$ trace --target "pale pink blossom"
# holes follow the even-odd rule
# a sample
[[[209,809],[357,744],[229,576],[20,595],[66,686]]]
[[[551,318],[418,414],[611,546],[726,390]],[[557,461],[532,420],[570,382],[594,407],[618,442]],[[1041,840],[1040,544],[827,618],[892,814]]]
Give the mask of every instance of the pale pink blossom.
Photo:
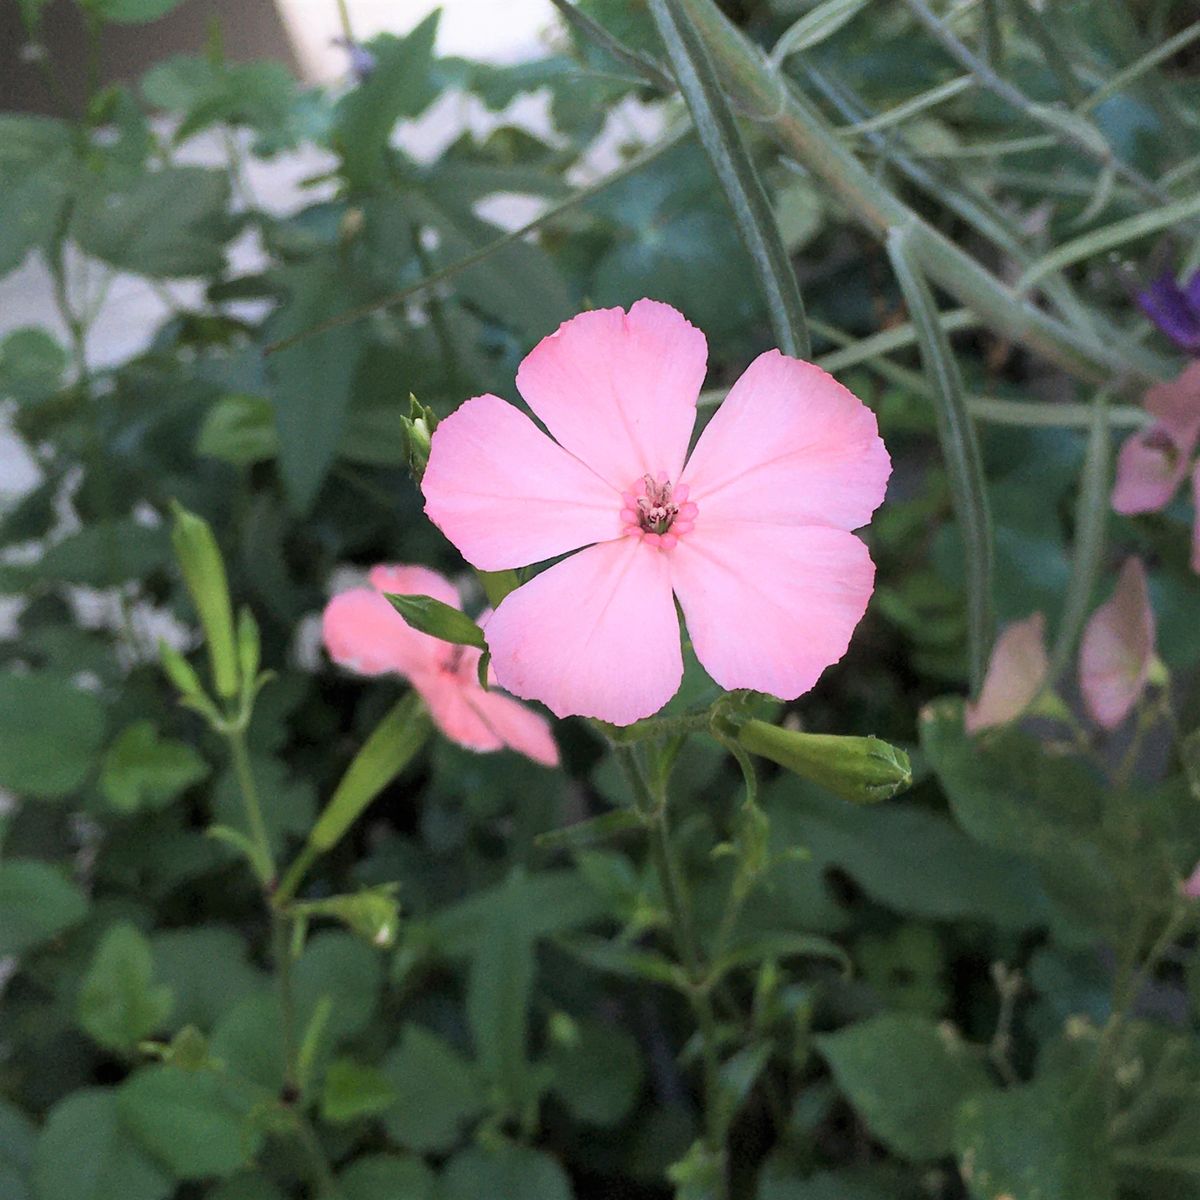
[[[678,689],[683,672],[677,598],[696,654],[711,677],[725,689],[748,688],[791,699],[810,689],[827,666],[841,659],[873,589],[874,568],[864,544],[850,532],[866,523],[883,498],[891,466],[871,411],[820,368],[773,351],[760,355],[738,380],[688,455],[708,353],[704,335],[669,305],[643,299],[630,308],[583,312],[544,340],[521,362],[516,381],[521,395],[550,436],[515,407],[490,394],[469,400],[436,428],[423,483],[427,513],[474,566],[483,570],[517,568],[570,554],[505,597],[486,628],[498,682],[516,695],[542,701],[558,715],[587,715],[623,725],[655,713]]]
[[[976,733],[988,728],[1013,722],[1028,710],[1044,687],[1049,673],[1049,663],[1045,645],[1045,617],[1038,611],[1026,619],[1009,624],[998,637],[994,646],[978,701],[965,707],[965,727],[968,733]]]
[[[369,575],[371,587],[356,588],[333,597],[325,608],[322,625],[325,647],[333,660],[363,675],[396,674],[408,680],[424,701],[436,725],[450,739],[472,750],[486,752],[508,747],[546,766],[557,766],[559,754],[546,720],[511,698],[482,688],[478,680],[479,649],[445,643],[410,627],[385,598],[384,593],[430,596],[454,607],[462,607],[456,588],[439,574],[421,566],[374,566]]]
[[[1188,879],[1182,882],[1180,889],[1181,893],[1186,896],[1193,899],[1200,898],[1200,863],[1197,864]]]
[[[1143,406],[1154,418],[1153,422],[1127,439],[1119,451],[1116,467],[1116,478],[1111,501],[1114,510],[1124,516],[1161,510],[1170,502],[1191,470],[1191,461],[1200,437],[1200,360],[1191,365],[1175,380],[1152,387],[1145,394]]]
[[[1138,557],[1130,557],[1123,565],[1112,597],[1091,616],[1083,634],[1080,655],[1080,685],[1087,711],[1101,727],[1111,730],[1121,724],[1135,707],[1143,692],[1155,658],[1155,620],[1151,605],[1145,568]]]

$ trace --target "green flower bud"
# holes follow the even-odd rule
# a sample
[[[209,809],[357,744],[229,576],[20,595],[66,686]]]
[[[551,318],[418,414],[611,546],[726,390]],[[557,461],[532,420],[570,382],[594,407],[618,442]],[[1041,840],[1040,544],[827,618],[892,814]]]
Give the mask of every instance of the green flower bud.
[[[403,427],[410,471],[416,481],[420,483],[428,462],[432,435],[438,423],[436,415],[431,408],[420,403],[414,395],[410,394],[410,414],[400,420]]]
[[[737,729],[737,741],[748,751],[766,758],[854,803],[873,803],[891,798],[911,786],[912,778],[910,762],[905,752],[878,738],[804,733],[785,729],[757,720],[749,720]]]
[[[205,638],[215,689],[222,698],[231,699],[238,694],[239,676],[232,610],[225,569],[216,540],[208,523],[175,502],[172,506],[175,515],[172,542],[183,573],[185,583],[198,613]]]

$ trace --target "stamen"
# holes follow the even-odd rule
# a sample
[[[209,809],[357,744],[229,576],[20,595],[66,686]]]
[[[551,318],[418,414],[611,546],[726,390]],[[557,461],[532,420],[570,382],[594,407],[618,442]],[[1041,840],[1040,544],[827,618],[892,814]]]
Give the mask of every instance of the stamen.
[[[697,505],[688,499],[689,490],[685,484],[675,488],[664,472],[656,475],[645,474],[636,488],[622,493],[623,506],[620,512],[623,533],[638,536],[648,545],[665,550],[671,550],[678,544],[679,538],[691,530],[698,512]]]

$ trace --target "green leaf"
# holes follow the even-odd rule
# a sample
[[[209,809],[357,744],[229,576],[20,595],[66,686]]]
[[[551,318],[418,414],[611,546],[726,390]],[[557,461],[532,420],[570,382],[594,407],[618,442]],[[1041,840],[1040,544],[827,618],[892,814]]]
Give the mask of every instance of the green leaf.
[[[0,1194],[10,1200],[32,1200],[32,1182],[31,1178],[37,1134],[33,1123],[21,1110],[0,1098]]]
[[[912,233],[895,228],[888,231],[887,246],[894,273],[904,295],[917,336],[925,371],[934,386],[939,439],[956,516],[961,526],[966,563],[968,603],[968,644],[972,693],[980,688],[991,648],[994,621],[992,593],[993,533],[982,461],[972,418],[967,410],[959,368],[925,278],[911,249]]]
[[[1078,1080],[1040,1079],[1030,1084],[971,1097],[964,1102],[958,1114],[954,1139],[962,1174],[975,1200],[997,1200],[1000,1196],[1036,1197],[1040,1200],[1112,1200],[1117,1194],[1110,1158],[1103,1095],[1095,1089],[1080,1087]]]
[[[1132,874],[1131,884],[1148,900],[1168,901],[1170,886],[1160,853],[1152,843],[1143,855],[1134,857],[1139,843],[1121,835],[1111,847],[1104,842],[1107,818],[1104,784],[1094,766],[1075,756],[1048,753],[1039,741],[1015,728],[991,731],[986,739],[969,739],[963,730],[961,701],[947,700],[928,705],[922,715],[921,744],[949,800],[955,819],[975,841],[1032,862],[1051,901],[1060,936],[1091,937],[1097,929],[1116,937],[1124,932],[1133,898],[1122,888],[1115,871],[1118,866]],[[1145,868],[1152,860],[1158,865],[1154,873]],[[1117,811],[1127,807],[1117,800]]]
[[[562,848],[575,849],[583,848],[614,837],[634,828],[643,828],[644,821],[640,814],[630,809],[616,809],[600,816],[575,823],[566,827],[539,834],[535,839],[535,843],[539,848],[549,850]]]
[[[317,258],[279,271],[279,281],[289,294],[288,302],[272,316],[264,330],[266,341],[279,341],[304,332],[305,336],[272,354],[268,362],[279,447],[279,468],[292,509],[299,515],[309,510],[332,464],[345,429],[352,384],[365,338],[361,326],[310,333],[305,332],[353,307],[356,297],[337,258]]]
[[[681,967],[655,952],[594,937],[575,937],[568,939],[560,939],[557,944],[585,964],[598,970],[631,979],[662,984],[686,991],[690,985]]]
[[[21,954],[44,943],[83,919],[88,907],[84,896],[59,870],[41,861],[9,859],[0,863],[0,957]]]
[[[1034,871],[1020,857],[978,844],[946,817],[920,805],[904,803],[875,809],[851,806],[796,779],[782,776],[768,787],[765,798],[771,821],[773,856],[784,856],[790,847],[804,847],[811,857],[804,864],[782,859],[767,877],[763,907],[778,906],[778,888],[801,871],[823,876],[833,867],[843,871],[875,901],[905,914],[935,920],[983,920],[1005,929],[1018,930],[1043,923],[1046,905]]]
[[[323,997],[327,997],[334,1003],[326,1033],[330,1045],[363,1031],[374,1018],[379,1001],[383,970],[379,952],[355,936],[339,931],[326,931],[311,937],[303,953],[292,969],[298,1028],[306,1028]]]
[[[0,201],[0,278],[19,266],[31,247],[49,244],[56,231],[73,182],[74,158],[70,126],[64,121],[44,117],[4,114],[0,116],[0,176],[4,181],[4,193]]]
[[[374,1154],[358,1158],[338,1175],[338,1187],[342,1200],[434,1200],[437,1183],[434,1173],[419,1158],[397,1155]]]
[[[409,764],[427,740],[431,727],[429,716],[419,696],[413,691],[391,708],[376,727],[353,760],[309,835],[309,845],[323,853],[335,846],[367,807]]]
[[[114,1090],[94,1088],[74,1091],[51,1109],[36,1148],[34,1175],[36,1200],[165,1200],[174,1193],[174,1184],[134,1140],[120,1118]]]
[[[534,943],[523,922],[524,874],[513,873],[503,886],[489,916],[468,976],[466,1011],[481,1070],[513,1113],[521,1113],[532,1098],[533,1087],[527,1054],[528,1012],[535,972]]]
[[[140,721],[126,727],[110,747],[103,761],[100,785],[111,804],[122,813],[128,814],[143,809],[163,808],[183,792],[209,774],[209,766],[192,747],[183,742],[162,738],[152,721]]]
[[[18,794],[56,800],[77,790],[89,777],[98,758],[104,734],[104,709],[98,696],[75,688],[63,678],[47,675],[20,675],[0,673],[0,786]]]
[[[810,49],[828,39],[866,7],[870,0],[825,0],[794,22],[777,41],[771,51],[771,61],[778,66],[792,55]]]
[[[486,651],[487,646],[482,629],[461,610],[429,596],[404,594],[385,594],[388,601],[411,627],[445,642],[458,645],[467,645]]]
[[[489,1150],[479,1147],[469,1148],[454,1156],[445,1167],[439,1189],[439,1200],[479,1200],[483,1197],[518,1197],[522,1200],[572,1200],[572,1190],[566,1173],[555,1159],[534,1149],[504,1142],[499,1148]]]
[[[60,343],[42,328],[28,327],[14,330],[0,342],[0,398],[10,398],[20,403],[29,403],[43,399],[58,390],[67,367],[67,355]]]
[[[333,1061],[326,1070],[321,1099],[321,1111],[324,1119],[334,1123],[344,1123],[383,1112],[393,1104],[397,1095],[387,1075],[379,1068],[362,1064],[348,1058],[340,1058]]]
[[[181,4],[183,0],[81,0],[82,5],[94,13],[104,21],[120,24],[142,24],[157,20],[165,16]]]
[[[96,520],[48,547],[36,567],[39,576],[55,583],[68,583],[100,588],[113,587],[130,580],[139,579],[166,566],[170,556],[168,536],[165,527],[144,525],[128,518]]]
[[[208,1070],[184,1071],[169,1065],[145,1066],[123,1082],[117,1090],[120,1117],[137,1141],[178,1179],[185,1180],[230,1175],[248,1163],[261,1144],[262,1134],[247,1118],[247,1103],[229,1081]]]
[[[136,927],[123,921],[107,931],[97,947],[79,992],[78,1013],[80,1026],[100,1045],[113,1051],[128,1052],[140,1041],[163,1027],[173,1005],[173,995],[168,987],[154,984],[154,966],[149,943]]]
[[[73,215],[72,235],[84,251],[120,269],[155,278],[211,276],[221,273],[224,259],[222,248],[228,234],[226,215],[229,203],[229,182],[225,172],[183,165],[140,174],[129,183],[108,184],[98,181],[82,193]]]
[[[733,213],[738,232],[754,266],[768,311],[776,344],[785,354],[806,359],[811,358],[811,344],[803,305],[796,279],[766,194],[721,86],[707,48],[679,0],[649,0],[649,9],[661,37],[700,138]]]
[[[594,1126],[616,1126],[631,1111],[641,1089],[644,1075],[641,1053],[636,1039],[624,1029],[589,1018],[570,1023],[570,1036],[552,1043],[545,1061],[552,1072],[551,1088],[575,1119]]]
[[[201,426],[195,445],[197,455],[219,459],[235,466],[244,467],[275,458],[278,452],[278,437],[274,421],[274,409],[269,399],[255,395],[238,393],[223,397],[210,408]]]
[[[781,932],[761,934],[734,945],[712,964],[711,972],[713,979],[719,979],[732,970],[748,966],[757,966],[765,961],[797,957],[817,958],[832,961],[848,972],[851,966],[848,955],[840,946],[821,936],[801,933]]]
[[[423,1153],[446,1151],[458,1142],[468,1123],[485,1112],[486,1098],[477,1069],[437,1035],[415,1024],[408,1024],[403,1029],[399,1043],[384,1060],[381,1068],[395,1089],[396,1101],[383,1117],[388,1133],[401,1146]]]
[[[840,1087],[875,1136],[897,1154],[917,1163],[944,1157],[952,1150],[955,1113],[963,1099],[989,1086],[986,1072],[952,1031],[924,1018],[897,1013],[878,1016],[816,1039],[817,1048],[829,1064]]]
[[[434,13],[420,22],[405,38],[383,35],[372,40],[369,49],[375,60],[374,69],[365,81],[342,98],[335,113],[332,133],[334,141],[342,156],[344,177],[353,188],[367,190],[385,182],[390,154],[389,137],[398,119],[418,116],[438,95],[432,68],[439,13]]]

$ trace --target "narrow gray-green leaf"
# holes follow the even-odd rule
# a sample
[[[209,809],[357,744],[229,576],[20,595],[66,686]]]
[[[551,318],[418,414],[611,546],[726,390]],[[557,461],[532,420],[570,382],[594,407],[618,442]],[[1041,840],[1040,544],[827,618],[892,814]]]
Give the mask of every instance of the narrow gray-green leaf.
[[[589,41],[618,61],[630,67],[653,86],[668,94],[675,90],[674,81],[653,59],[628,46],[613,35],[601,24],[568,0],[551,0],[566,22],[583,38]]]
[[[678,0],[649,0],[649,8],[663,41],[698,134],[731,207],[742,240],[752,260],[767,306],[775,339],[783,353],[806,359],[810,357],[810,342],[803,304],[796,279],[766,194],[744,142],[705,45]]]
[[[771,52],[771,62],[779,66],[791,55],[813,47],[828,39],[867,6],[870,0],[824,0],[826,1],[799,18],[781,35]]]
[[[908,231],[894,228],[888,233],[887,246],[892,266],[903,293],[918,337],[923,365],[934,387],[938,431],[955,512],[961,527],[965,551],[968,600],[968,645],[971,687],[974,693],[981,685],[993,634],[991,583],[993,553],[991,520],[981,457],[972,419],[968,411],[958,366],[939,320],[932,293],[910,254]]]
[[[1052,653],[1050,683],[1059,678],[1067,667],[1088,614],[1091,598],[1096,586],[1103,558],[1109,510],[1108,494],[1110,481],[1112,452],[1108,399],[1102,392],[1094,403],[1075,514],[1075,547],[1071,576],[1064,601],[1063,612]]]
[[[1063,243],[1031,265],[1019,279],[1015,290],[1020,293],[1026,291],[1047,274],[1142,238],[1172,227],[1200,213],[1200,194],[1114,222]]]

